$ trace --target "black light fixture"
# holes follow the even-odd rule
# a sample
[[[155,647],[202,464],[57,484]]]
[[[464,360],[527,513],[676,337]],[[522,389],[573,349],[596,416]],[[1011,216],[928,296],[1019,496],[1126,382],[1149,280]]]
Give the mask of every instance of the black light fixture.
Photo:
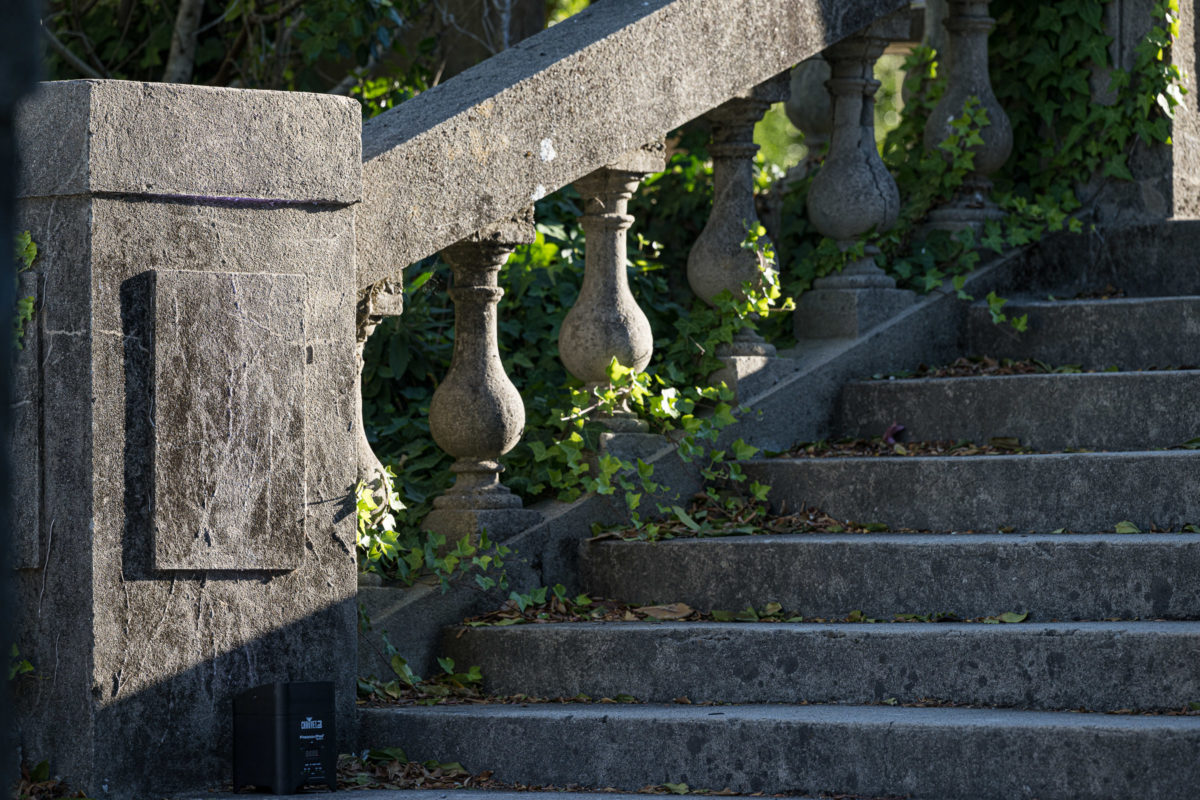
[[[331,790],[337,790],[337,762],[333,683],[328,681],[312,682],[277,682],[257,687],[238,694],[234,699],[233,764],[234,791],[247,786],[269,788],[276,794],[293,794],[307,784],[324,784]]]

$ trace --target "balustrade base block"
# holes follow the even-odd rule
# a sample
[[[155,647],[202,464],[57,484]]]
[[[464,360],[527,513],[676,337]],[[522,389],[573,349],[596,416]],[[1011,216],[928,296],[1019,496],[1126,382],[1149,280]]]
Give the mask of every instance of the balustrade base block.
[[[446,538],[443,550],[450,550],[466,536],[473,545],[478,543],[482,532],[486,531],[489,539],[496,542],[502,542],[540,523],[544,517],[540,512],[524,508],[505,509],[435,509],[426,516],[421,528],[441,534]]]
[[[925,236],[934,231],[945,231],[953,233],[968,229],[973,230],[977,237],[983,234],[987,221],[1000,221],[1004,216],[1004,212],[991,203],[983,207],[968,207],[950,206],[932,211],[927,222],[921,226],[919,233]]]
[[[794,332],[799,339],[856,338],[912,305],[916,298],[915,292],[907,290],[874,288],[870,289],[820,289],[807,291],[798,301],[794,317]]]
[[[768,374],[768,368],[775,359],[771,356],[753,355],[730,355],[718,357],[726,365],[709,376],[709,384],[716,385],[723,383],[733,391],[737,400],[742,401],[754,395],[774,383],[772,376]]]

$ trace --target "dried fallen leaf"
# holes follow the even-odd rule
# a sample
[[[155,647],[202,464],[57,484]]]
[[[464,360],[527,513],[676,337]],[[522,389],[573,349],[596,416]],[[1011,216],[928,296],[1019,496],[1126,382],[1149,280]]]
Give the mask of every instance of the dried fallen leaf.
[[[694,609],[683,603],[675,603],[667,605],[660,605],[637,607],[634,611],[659,620],[680,620],[686,618],[694,613]]]

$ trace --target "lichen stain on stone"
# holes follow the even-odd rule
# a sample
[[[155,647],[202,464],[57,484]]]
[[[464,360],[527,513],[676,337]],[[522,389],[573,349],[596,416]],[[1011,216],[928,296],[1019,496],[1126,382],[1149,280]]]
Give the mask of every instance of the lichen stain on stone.
[[[539,155],[541,160],[546,163],[553,161],[558,156],[551,138],[543,138],[539,145]]]
[[[535,202],[542,199],[547,195],[547,191],[544,185],[538,184],[535,188],[531,196],[531,200]]]

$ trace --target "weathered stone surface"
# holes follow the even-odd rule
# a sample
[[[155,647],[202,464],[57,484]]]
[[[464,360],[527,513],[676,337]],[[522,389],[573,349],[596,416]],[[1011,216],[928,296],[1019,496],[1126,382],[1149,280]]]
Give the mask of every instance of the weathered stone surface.
[[[453,486],[434,500],[434,509],[421,523],[428,529],[443,535],[448,546],[465,537],[475,542],[485,530],[499,542],[538,522],[540,515],[522,507],[522,501],[500,482],[500,457],[516,446],[525,425],[524,401],[506,373],[498,351],[497,304],[504,291],[498,286],[498,272],[517,245],[534,241],[531,208],[519,215],[481,230],[443,252],[454,276],[449,294],[455,305],[455,344],[450,366],[430,401],[429,431],[440,448],[457,459],[451,467],[456,476]]]
[[[733,98],[707,114],[705,118],[711,125],[713,135],[709,147],[713,160],[713,206],[706,224],[689,253],[687,271],[689,285],[699,298],[712,306],[715,297],[723,291],[739,296],[744,282],[758,284],[761,280],[762,264],[756,253],[743,247],[749,232],[758,222],[754,194],[753,159],[759,148],[753,139],[754,127],[770,107],[772,99],[784,95],[782,75],[765,84],[766,92],[748,92],[746,96]]]
[[[1046,293],[1068,300],[1081,293],[1095,293],[1111,286],[1124,291],[1130,296],[1165,297],[1200,294],[1200,270],[1194,266],[1194,256],[1200,247],[1200,219],[1173,219],[1166,222],[1089,230],[1081,234],[1062,233],[1049,235],[1030,251],[1015,275],[1017,285],[1045,300]]]
[[[155,568],[162,570],[233,569],[294,569],[303,556],[305,510],[304,413],[305,322],[301,313],[308,295],[303,276],[161,270],[154,274],[154,496]]]
[[[328,193],[299,191],[319,165],[274,160],[280,141],[264,135],[211,157],[214,176],[226,161],[237,176],[247,147],[265,150],[259,165],[277,170],[272,182],[252,187],[256,200],[276,187],[295,187],[297,199],[268,203],[158,196],[157,191],[108,186],[99,194],[73,174],[80,158],[59,161],[63,174],[42,174],[40,189],[50,195],[72,185],[84,194],[26,198],[20,223],[39,243],[44,281],[41,316],[44,426],[43,459],[42,567],[20,577],[21,650],[37,665],[40,679],[19,691],[23,753],[52,760],[52,771],[95,796],[133,799],[225,780],[229,761],[231,695],[243,689],[275,680],[334,680],[337,692],[338,728],[353,740],[354,665],[355,627],[354,482],[355,307],[354,212],[339,198],[316,204]],[[289,385],[297,409],[277,408],[281,419],[299,413],[307,436],[288,443],[291,458],[308,466],[307,485],[299,496],[303,523],[297,567],[283,575],[258,569],[211,569],[164,572],[156,567],[151,501],[156,485],[153,455],[158,410],[152,402],[156,360],[151,275],[185,271],[223,277],[191,279],[193,310],[215,300],[198,296],[210,280],[251,286],[263,272],[306,287],[307,297],[287,303],[288,320],[270,320],[276,331],[303,325],[297,386]],[[336,136],[328,129],[348,101],[252,93],[263,126],[286,120],[294,155],[356,138],[357,115]],[[88,119],[93,143],[119,136],[105,125],[131,122],[118,114],[108,117],[89,83],[83,98],[90,110],[33,108],[49,96],[31,101],[22,119]],[[208,98],[216,143],[222,146],[223,100],[239,94],[177,85],[170,90]],[[170,174],[173,164],[152,164],[155,149],[133,141],[92,154],[143,152],[146,174]],[[224,381],[193,385],[195,407],[217,408]],[[222,190],[191,173],[176,189],[192,194]],[[169,477],[170,482],[197,483],[205,478],[191,463]],[[249,520],[269,541],[272,512],[263,508]],[[250,318],[263,311],[263,297],[238,298]],[[300,147],[305,130],[325,143]],[[251,343],[227,341],[230,352],[251,350]],[[264,331],[243,329],[261,347]],[[229,120],[249,108],[234,101]],[[312,120],[297,115],[307,102]]]
[[[581,693],[597,698],[628,694],[646,702],[668,702],[682,696],[694,702],[747,703],[879,703],[891,699],[904,703],[931,697],[951,698],[960,703],[1036,709],[1177,710],[1200,695],[1200,671],[1195,668],[1194,652],[1200,645],[1200,623],[1027,622],[1018,625],[890,623],[887,617],[882,624],[656,622],[560,624],[447,629],[442,650],[458,664],[479,665],[487,692],[504,696],[522,693],[537,697],[572,697]]]
[[[846,436],[880,436],[894,421],[904,425],[904,441],[957,440],[985,443],[993,437],[1015,437],[1023,445],[1044,451],[1074,448],[1133,450],[1178,446],[1200,433],[1200,371],[1182,372],[1113,373],[1065,375],[1037,375],[855,382],[844,387],[836,430]]]
[[[742,464],[748,477],[773,486],[770,498],[772,509],[812,506],[837,518],[884,523],[893,529],[993,531],[1005,526],[1027,531],[1063,528],[1074,531],[1104,531],[1127,519],[1143,530],[1178,530],[1200,518],[1200,451],[1166,452],[1142,452],[1054,454],[971,457],[766,459]]]
[[[176,196],[310,202],[353,203],[360,198],[360,107],[354,100],[335,96],[116,81],[84,80],[46,83],[18,111],[18,142],[23,154],[19,196],[28,197],[110,192],[168,197]]]
[[[1106,369],[1113,367],[1129,370],[1153,367],[1166,368],[1194,367],[1200,364],[1200,296],[1056,301],[1014,299],[1005,305],[1005,313],[1012,317],[1028,316],[1026,332],[1018,333],[1008,325],[995,325],[986,305],[972,305],[969,310],[965,339],[968,353],[999,358],[1034,358],[1055,366],[1075,364],[1087,369]]]
[[[896,794],[952,800],[1009,800],[1021,796],[1058,800],[1101,800],[1114,797],[1153,797],[1165,800],[1191,800],[1200,775],[1200,719],[977,709],[770,705],[742,706],[570,705],[413,707],[402,709],[364,709],[361,713],[361,746],[402,746],[411,759],[459,760],[468,771],[495,770],[495,779],[530,784],[578,784],[629,789],[682,781],[697,787],[726,787],[742,792],[850,793],[869,797]]]
[[[784,377],[797,369],[799,365],[793,359],[779,359],[772,356],[720,356],[724,366],[709,376],[708,380],[711,385],[719,385],[723,383],[734,391],[737,402],[742,402],[764,391],[774,385]]]
[[[789,120],[804,134],[810,157],[828,141],[833,129],[833,104],[825,82],[832,76],[828,62],[819,54],[800,62],[790,73],[789,94],[785,107]]]
[[[608,382],[608,367],[614,359],[623,366],[640,373],[650,363],[653,346],[653,334],[648,320],[631,293],[628,283],[627,232],[635,219],[627,213],[629,201],[643,174],[631,169],[645,165],[649,171],[661,171],[664,165],[660,151],[658,159],[645,156],[639,151],[623,160],[630,169],[603,168],[577,181],[575,185],[584,202],[584,212],[579,218],[586,240],[584,277],[578,298],[562,321],[558,339],[560,358],[569,372],[584,382],[589,392]],[[622,401],[620,407],[599,421],[613,430],[646,430],[646,424],[630,411],[626,402]]]
[[[800,534],[644,543],[599,542],[581,545],[581,573],[588,592],[638,603],[684,602],[696,608],[738,610],[774,601],[807,617],[839,618],[858,608],[868,617],[889,619],[896,613],[926,614],[946,610],[971,618],[1027,610],[1038,619],[1194,619],[1200,616],[1200,587],[1193,578],[1200,562],[1200,536],[1189,534],[981,534],[961,535],[939,534]],[[727,581],[729,574],[754,575],[754,581]]]
[[[357,674],[364,677],[375,676],[386,681],[394,676],[389,656],[383,645],[383,636],[402,655],[416,674],[427,677],[439,674],[437,658],[445,655],[441,646],[440,632],[447,626],[459,623],[466,617],[493,610],[503,604],[509,591],[529,592],[544,584],[531,566],[529,557],[518,551],[512,557],[504,559],[504,572],[508,575],[509,589],[482,590],[471,580],[455,583],[444,592],[438,584],[421,584],[411,587],[393,586],[359,587],[357,597],[370,627],[358,635]]]
[[[799,441],[813,441],[830,436],[837,398],[844,383],[881,372],[915,368],[921,363],[947,363],[959,355],[959,332],[969,307],[950,292],[936,291],[856,339],[824,339],[802,340],[795,349],[781,352],[778,362],[789,362],[786,370],[775,371],[774,382],[759,394],[741,400],[750,403],[754,413],[742,415],[737,432],[729,431],[722,437],[723,446],[736,437],[766,450],[784,451]],[[964,289],[978,297],[1004,287],[1023,256],[1016,251],[996,259],[968,277]]]
[[[826,83],[833,101],[833,127],[829,151],[821,170],[814,179],[807,198],[806,209],[811,223],[821,234],[835,239],[844,250],[856,239],[871,230],[885,231],[895,223],[900,207],[899,191],[893,178],[883,163],[875,145],[874,126],[875,92],[880,84],[874,78],[874,65],[887,45],[891,24],[876,23],[865,31],[839,42],[826,50],[824,57],[831,67],[831,78]],[[840,272],[814,281],[814,288],[895,288],[895,281],[883,273],[873,261],[879,248],[869,244],[863,256]]]
[[[916,299],[915,292],[891,288],[827,288],[809,290],[800,297],[793,315],[795,334],[800,339],[856,338],[912,305]]]
[[[968,100],[974,98],[987,114],[989,124],[980,131],[981,143],[972,148],[974,156],[973,167],[950,202],[931,212],[927,228],[953,231],[970,227],[980,233],[986,221],[1002,219],[1003,213],[990,198],[992,183],[989,176],[1001,168],[1011,154],[1013,143],[1011,123],[992,90],[988,61],[988,36],[995,23],[988,15],[989,0],[949,0],[944,25],[948,33],[949,45],[954,66],[947,71],[948,79],[946,90],[929,116],[924,133],[925,151],[932,152],[955,131],[950,122],[960,115]]]
[[[538,790],[538,800],[645,800],[644,795],[637,793],[565,791]],[[437,800],[479,800],[482,795],[489,800],[528,800],[528,791],[512,791],[490,790],[464,789],[460,790],[437,790]],[[363,790],[355,789],[354,797],[366,800],[429,800],[430,789],[397,790],[393,789],[373,789]],[[304,792],[305,800],[340,800],[345,797],[345,793],[313,792]],[[187,800],[228,800],[229,794],[209,793],[191,796]],[[788,797],[781,800],[816,800],[813,798]]]
[[[1115,181],[1098,176],[1076,192],[1085,203],[1094,202],[1097,222],[1111,228],[1173,218],[1196,217],[1200,212],[1200,119],[1197,89],[1196,13],[1194,0],[1181,0],[1179,4],[1179,33],[1169,50],[1169,60],[1183,72],[1182,87],[1187,91],[1170,124],[1171,144],[1147,146],[1139,141],[1133,144],[1129,165],[1135,181]],[[1105,31],[1113,40],[1109,47],[1110,57],[1115,66],[1128,71],[1134,70],[1138,50],[1151,26],[1162,25],[1161,17],[1154,14],[1155,0],[1118,0],[1104,6]],[[1097,72],[1092,81],[1093,95],[1098,103],[1112,103],[1108,73]]]
[[[8,433],[7,451],[12,477],[10,487],[12,541],[15,545],[12,564],[16,569],[33,569],[40,565],[41,459],[41,413],[40,340],[39,326],[36,317],[24,326],[21,349],[12,354],[11,411],[11,429]],[[38,297],[40,273],[26,272],[18,277],[17,298]]]
[[[614,160],[796,64],[903,4],[895,0],[800,0],[616,0],[597,4],[363,125],[364,205],[359,216],[359,287],[368,285]]]

